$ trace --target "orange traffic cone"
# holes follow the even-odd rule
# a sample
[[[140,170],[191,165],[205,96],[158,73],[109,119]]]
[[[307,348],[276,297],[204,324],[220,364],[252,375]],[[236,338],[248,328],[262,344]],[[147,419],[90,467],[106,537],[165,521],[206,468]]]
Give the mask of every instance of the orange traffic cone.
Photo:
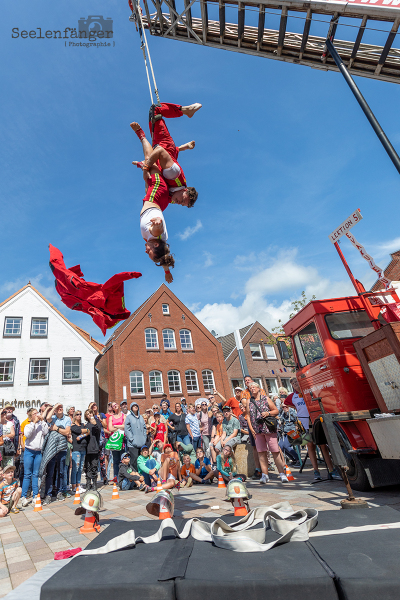
[[[226,486],[221,474],[222,473],[219,473],[218,482],[218,488],[226,488]]]
[[[75,491],[75,496],[74,500],[73,505],[77,505],[80,504],[80,496],[79,487],[77,487]]]
[[[112,495],[111,500],[120,499],[117,486],[116,483],[114,483]]]
[[[100,532],[100,526],[97,522],[96,524],[96,519],[92,511],[90,511],[86,510],[85,519],[84,525],[80,528],[79,532],[82,534],[87,533]]]
[[[41,503],[40,493],[37,494],[35,502],[34,512],[42,511],[43,509]]]
[[[285,466],[285,472],[286,476],[289,481],[294,481],[295,479],[290,469],[286,464]]]
[[[159,520],[168,519],[166,518],[171,518],[171,515],[168,508],[167,503],[167,499],[163,497],[160,497],[160,499]]]
[[[158,492],[163,490],[160,479],[159,477],[157,481],[156,491]]]
[[[233,501],[234,512],[234,516],[246,516],[248,513],[247,509],[242,498],[234,498]]]

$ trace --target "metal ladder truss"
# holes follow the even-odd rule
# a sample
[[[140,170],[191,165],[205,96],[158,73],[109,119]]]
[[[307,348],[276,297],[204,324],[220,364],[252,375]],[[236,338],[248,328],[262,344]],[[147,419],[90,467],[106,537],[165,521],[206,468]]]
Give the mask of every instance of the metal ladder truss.
[[[193,0],[144,0],[143,23],[152,35],[279,60],[325,70],[339,71],[335,63],[327,51],[325,41],[329,37],[351,74],[400,84],[400,49],[395,47],[400,45],[400,0],[366,0],[357,2],[320,2],[315,0],[301,1],[296,0],[286,1],[262,0],[258,2]]]

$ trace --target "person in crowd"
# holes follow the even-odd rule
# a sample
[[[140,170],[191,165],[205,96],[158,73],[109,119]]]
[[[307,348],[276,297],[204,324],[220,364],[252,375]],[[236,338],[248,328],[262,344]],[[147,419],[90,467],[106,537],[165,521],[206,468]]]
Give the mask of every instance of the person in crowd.
[[[105,414],[105,420],[102,421],[103,426],[103,430],[105,438],[105,445],[111,435],[111,431],[108,428],[109,419],[114,413],[112,406],[112,402],[107,402],[107,411]],[[106,469],[106,476],[108,481],[110,479],[110,475],[112,460],[112,452],[110,449],[104,448],[105,459]]]
[[[225,482],[227,482],[234,478],[239,478],[243,480],[241,481],[246,481],[246,476],[243,474],[237,474],[237,466],[235,461],[233,452],[232,447],[227,444],[223,448],[222,452],[218,454],[217,459],[217,472],[221,475]]]
[[[107,470],[105,448],[106,439],[104,427],[104,423],[106,422],[106,415],[98,410],[98,406],[96,402],[91,402],[88,407],[89,409],[93,411],[94,418],[98,421],[100,428],[100,444],[99,461],[101,477],[103,480],[103,485],[108,485]]]
[[[108,429],[111,433],[111,434],[118,430],[124,432],[125,422],[126,416],[121,410],[119,405],[115,402],[112,403],[112,408],[114,412],[109,418],[108,423]],[[122,450],[112,450],[113,465],[114,475],[115,482],[117,479],[118,472],[121,454],[122,454]]]
[[[271,399],[275,406],[277,407],[278,411],[280,410],[281,406],[281,402],[280,398],[278,394],[272,394],[271,397]]]
[[[160,408],[161,408],[160,412],[160,416],[164,418],[167,422],[168,421],[170,416],[172,413],[172,412],[169,407],[169,403],[167,399],[165,399],[161,401]]]
[[[15,449],[15,458],[19,457],[20,453],[21,439],[20,422],[14,413],[15,409],[15,406],[7,402],[4,407],[7,412],[7,419],[13,422],[14,429],[15,433],[13,440],[14,445]]]
[[[287,405],[282,405],[279,411],[280,431],[281,434],[278,442],[279,446],[291,460],[293,466],[300,466],[299,458],[296,452],[290,444],[287,433],[293,430],[296,430],[297,416],[295,409]]]
[[[57,467],[60,482],[57,497],[57,501],[63,501],[71,496],[67,489],[66,457],[67,451],[67,438],[70,433],[71,423],[71,418],[64,414],[62,403],[57,403],[49,410],[46,416],[46,420],[49,424],[49,431],[54,432],[65,439],[65,450],[61,450],[52,457],[47,466],[45,486],[45,496],[43,504],[50,504],[53,487],[53,477],[55,468]]]
[[[217,416],[218,412],[221,412],[222,415],[222,413],[219,409],[217,404],[215,404],[211,406],[211,409],[209,406],[209,415],[212,421],[212,426],[218,425],[217,424]]]
[[[123,400],[120,404],[121,412],[122,410],[123,414],[127,415],[129,412],[128,408],[128,404],[126,400]]]
[[[142,416],[140,414],[138,402],[132,402],[130,405],[130,411],[126,417],[125,422],[125,427],[124,429],[127,446],[127,450],[130,456],[130,463],[134,471],[137,471],[137,461],[141,448],[146,444],[147,434],[146,424]]]
[[[24,427],[23,431],[25,440],[24,459],[24,476],[21,495],[22,497],[22,507],[27,507],[30,501],[27,496],[30,485],[32,488],[33,497],[36,498],[39,492],[38,485],[38,475],[42,456],[41,452],[44,439],[49,429],[49,425],[46,421],[44,416],[34,408],[28,409],[28,422]]]
[[[66,462],[67,484],[67,490],[70,491],[72,487],[70,483],[69,483],[71,479],[72,465],[72,458],[73,442],[71,432],[67,437],[67,447]]]
[[[289,392],[288,391],[285,387],[281,386],[283,387],[279,387],[278,391],[280,400],[282,404],[288,395]]]
[[[71,432],[73,442],[72,455],[72,465],[71,482],[73,494],[78,487],[80,493],[84,491],[80,486],[81,482],[81,476],[85,460],[87,449],[88,440],[90,436],[90,429],[82,424],[82,412],[78,410],[74,412]]]
[[[75,406],[67,406],[66,409],[66,415],[70,417],[71,421],[71,423],[73,422],[73,418],[75,411]]]
[[[161,452],[162,451],[164,446],[167,442],[167,438],[168,434],[167,427],[165,423],[161,422],[161,417],[159,412],[155,412],[154,414],[155,424],[155,428],[154,441],[159,440],[161,448]]]
[[[209,449],[211,437],[212,427],[212,420],[209,414],[208,403],[206,399],[202,399],[200,406],[200,411],[198,415],[200,426],[201,439],[202,447],[205,453],[207,453]]]
[[[175,402],[175,413],[171,414],[170,418],[170,422],[173,426],[176,437],[176,442],[181,442],[185,444],[190,444],[190,439],[185,421],[186,415],[183,411],[181,402]]]
[[[183,459],[186,453],[190,456],[191,462],[194,466],[196,459],[196,454],[191,443],[187,444],[185,444],[181,442],[177,442],[176,445],[177,450],[179,454],[181,464],[183,464]]]
[[[276,432],[271,432],[263,420],[268,417],[277,417],[278,413],[278,409],[267,396],[261,394],[260,387],[254,382],[250,384],[251,398],[247,401],[246,410],[246,418],[255,440],[261,466],[262,472],[260,483],[264,484],[269,481],[268,470],[268,450],[271,452],[282,483],[288,482],[280,452]]]
[[[326,438],[320,421],[317,419],[314,425],[314,429],[313,434],[314,438],[314,442],[307,443],[308,454],[314,470],[314,480],[321,480],[316,454],[316,446],[317,444],[320,448],[330,475],[333,479],[342,480],[338,470],[333,465],[326,442]],[[296,377],[290,379],[290,383],[294,391],[292,394],[288,395],[284,402],[285,405],[294,407],[297,412],[297,417],[302,424],[306,431],[309,431],[310,421],[308,410],[302,395],[300,387]]]
[[[146,442],[145,442],[149,447],[152,443],[153,439],[151,433],[152,435],[152,429],[149,422],[150,417],[148,412],[146,410],[145,412],[142,416],[146,427]]]
[[[0,414],[1,422],[3,430],[3,439],[1,467],[2,467],[3,471],[7,466],[14,465],[15,451],[14,439],[15,437],[15,431],[14,422],[12,418],[12,413],[8,412],[7,408],[3,408]]]
[[[261,479],[261,469],[260,462],[256,446],[255,439],[250,428],[249,429],[249,440],[252,447],[253,455],[255,466],[255,472],[252,477],[252,480],[256,480],[256,481]],[[246,388],[242,393],[241,397],[241,401],[245,409],[245,413],[246,415],[247,403],[251,396],[249,389],[249,385],[253,382],[252,378],[249,376],[245,376],[244,380]],[[261,388],[261,394],[266,395],[265,391]]]
[[[214,471],[216,468],[216,461],[217,453],[215,449],[215,446],[220,443],[222,438],[223,432],[223,420],[224,418],[222,412],[217,409],[215,420],[216,418],[216,424],[213,425],[212,429],[210,445],[210,450],[212,461],[212,467]]]
[[[167,482],[173,479],[174,485],[178,484],[178,490],[181,477],[180,476],[180,462],[179,455],[173,448],[171,444],[165,444],[163,453],[161,457],[161,462],[162,466],[160,472],[162,483]]]
[[[195,402],[195,413],[197,417],[198,418],[199,418],[199,414],[201,411],[201,405],[197,403],[197,405]]]
[[[130,454],[127,452],[121,455],[121,462],[119,467],[118,478],[118,484],[119,488],[123,491],[137,489],[141,491],[145,491],[147,487],[144,481],[144,476],[135,471],[131,465],[130,461],[131,459]]]
[[[194,466],[191,462],[191,458],[189,454],[185,454],[183,457],[183,464],[181,468],[181,487],[190,487],[193,485],[193,481],[196,480],[201,483],[200,477],[196,475],[196,470]]]
[[[199,420],[196,414],[195,406],[193,404],[189,404],[187,410],[185,421],[190,439],[192,445],[195,450],[199,447],[201,438]]]
[[[20,427],[20,460],[19,477],[21,489],[23,487],[24,473],[24,461],[25,441],[25,437],[24,432],[25,426],[30,422],[29,416],[21,422]],[[27,492],[27,497],[31,495],[32,490],[31,485]],[[28,414],[30,409],[27,409],[27,416]]]
[[[241,387],[237,386],[234,391],[235,391],[235,396],[230,398],[227,401],[215,388],[214,394],[218,396],[221,400],[221,410],[225,406],[231,407],[233,415],[238,418],[242,413],[240,409],[239,403],[241,399],[243,390]]]
[[[187,405],[186,400],[183,396],[180,401],[181,402],[182,410],[186,415],[187,412]]]
[[[18,486],[18,481],[15,476],[15,465],[8,465],[3,470],[3,480],[0,484],[0,517],[4,517],[11,512],[13,514],[19,513],[17,506],[21,496],[22,489]]]
[[[205,483],[212,484],[214,478],[216,473],[212,469],[210,460],[206,457],[204,452],[202,448],[198,448],[196,452],[196,461],[195,463],[196,475],[200,478],[202,483],[205,484]]]
[[[86,489],[88,490],[92,489],[96,491],[97,489],[98,464],[100,448],[100,442],[101,426],[98,420],[94,418],[93,410],[87,409],[84,414],[85,422],[86,420],[85,428],[89,430],[89,434],[87,444],[84,466],[87,484]]]
[[[233,450],[237,444],[241,442],[241,437],[239,420],[234,416],[233,416],[231,408],[228,406],[224,406],[222,411],[224,419],[223,422],[223,432],[221,438],[214,446],[214,450],[218,453],[222,450],[225,445],[229,445]]]
[[[153,458],[159,463],[161,464],[161,457],[163,453],[163,443],[159,440],[154,440],[150,446],[149,447],[149,455]]]
[[[138,469],[139,475],[142,475],[147,486],[152,487],[157,483],[158,473],[161,467],[161,464],[153,458],[149,451],[149,447],[147,445],[143,445],[140,451],[140,454],[137,460]]]
[[[245,408],[241,401],[239,405],[240,406],[241,412],[241,413],[238,418],[240,426],[241,440],[242,443],[246,443],[250,441],[249,436],[249,427],[247,421],[245,417]]]

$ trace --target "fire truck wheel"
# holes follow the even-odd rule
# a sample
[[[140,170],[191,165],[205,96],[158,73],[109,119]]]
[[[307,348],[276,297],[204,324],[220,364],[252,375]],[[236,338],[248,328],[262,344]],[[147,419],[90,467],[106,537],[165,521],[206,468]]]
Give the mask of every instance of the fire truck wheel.
[[[349,470],[347,472],[348,479],[350,484],[351,488],[356,491],[370,491],[371,489],[368,479],[367,475],[359,459],[355,454],[347,452],[345,447],[341,446],[344,453]]]

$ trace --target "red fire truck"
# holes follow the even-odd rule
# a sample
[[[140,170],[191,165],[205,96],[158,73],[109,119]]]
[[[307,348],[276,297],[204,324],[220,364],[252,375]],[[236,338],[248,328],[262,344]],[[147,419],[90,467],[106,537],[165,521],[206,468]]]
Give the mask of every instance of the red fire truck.
[[[400,483],[400,415],[400,388],[400,322],[388,323],[382,316],[382,301],[393,307],[400,301],[394,289],[385,292],[379,301],[379,293],[364,292],[356,296],[311,301],[284,325],[285,337],[278,337],[278,346],[284,366],[295,366],[297,378],[312,421],[321,419],[335,466],[345,467],[350,484],[356,490],[362,491],[375,487]],[[377,417],[388,413],[387,417]]]

